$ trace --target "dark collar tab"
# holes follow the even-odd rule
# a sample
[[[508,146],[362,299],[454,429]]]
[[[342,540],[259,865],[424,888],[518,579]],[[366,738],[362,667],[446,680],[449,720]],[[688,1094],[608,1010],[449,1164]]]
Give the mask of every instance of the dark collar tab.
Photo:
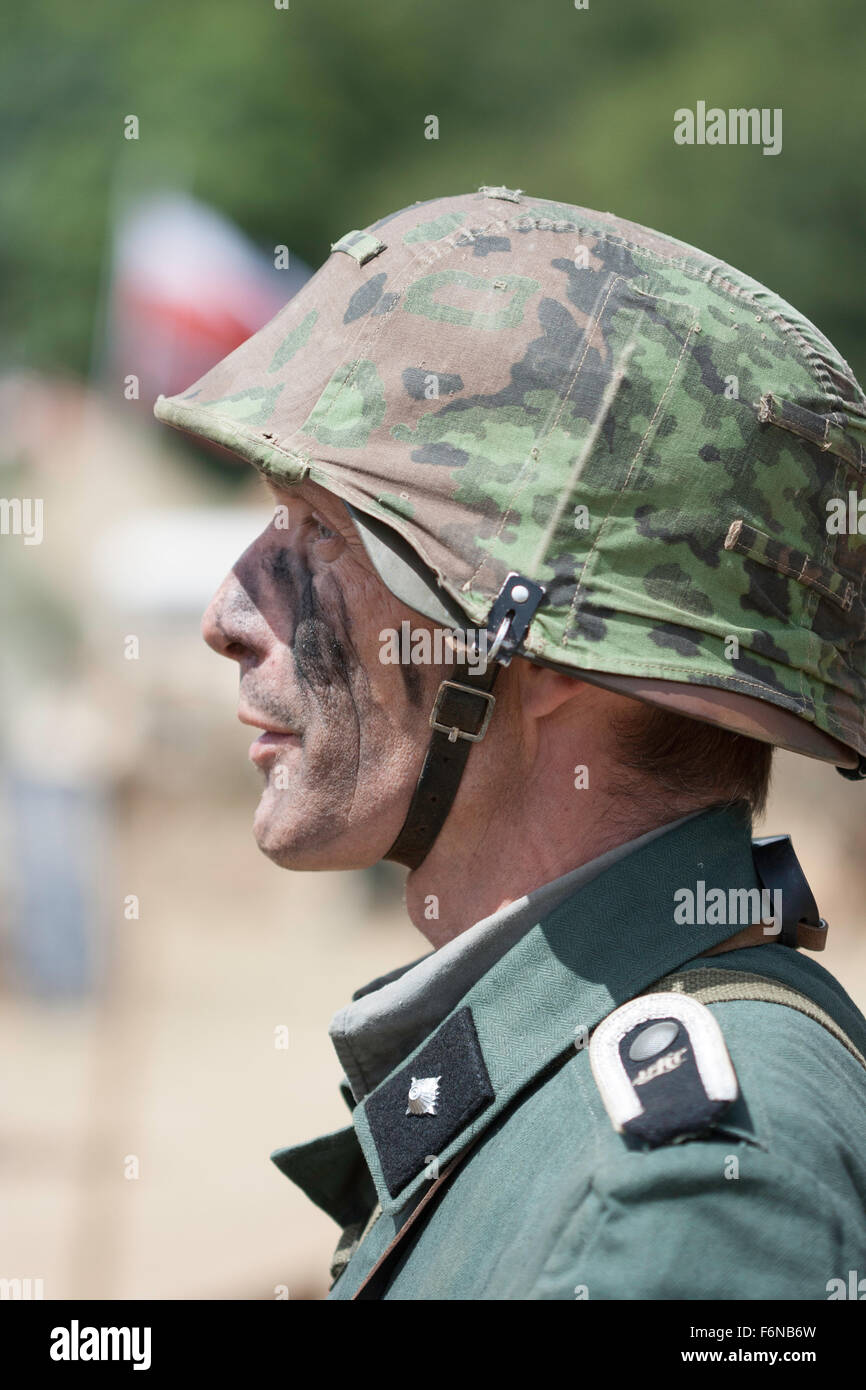
[[[364,1109],[388,1190],[393,1198],[453,1141],[460,1131],[496,1098],[478,1039],[471,1009],[466,1005],[450,1017],[404,1068],[379,1086],[364,1102]]]

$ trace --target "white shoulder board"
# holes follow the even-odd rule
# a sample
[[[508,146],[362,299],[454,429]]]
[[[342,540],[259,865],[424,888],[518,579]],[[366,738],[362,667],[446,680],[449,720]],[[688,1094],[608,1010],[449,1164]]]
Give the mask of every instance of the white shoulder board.
[[[736,1075],[719,1024],[707,1006],[682,992],[644,994],[620,1006],[595,1029],[590,1042],[589,1053],[593,1075],[615,1130],[654,1146],[698,1135],[710,1129],[739,1093]]]

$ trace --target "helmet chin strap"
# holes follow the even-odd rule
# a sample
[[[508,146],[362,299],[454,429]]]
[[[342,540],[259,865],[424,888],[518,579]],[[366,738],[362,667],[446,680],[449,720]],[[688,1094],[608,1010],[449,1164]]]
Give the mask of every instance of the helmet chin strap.
[[[483,673],[474,673],[462,665],[455,668],[454,680],[445,680],[440,685],[430,718],[433,732],[403,826],[384,858],[415,869],[421,864],[441,830],[454,802],[472,746],[484,737],[496,699],[490,692],[500,669],[495,661],[489,661]]]
[[[471,748],[484,737],[496,702],[491,692],[502,664],[507,666],[521,644],[535,611],[546,595],[544,587],[513,571],[507,578],[488,615],[486,636],[491,639],[483,669],[472,671],[464,664],[455,667],[454,678],[441,682],[429,720],[433,732],[403,826],[384,858],[402,864],[413,871],[422,863],[439,834],[455,800]]]

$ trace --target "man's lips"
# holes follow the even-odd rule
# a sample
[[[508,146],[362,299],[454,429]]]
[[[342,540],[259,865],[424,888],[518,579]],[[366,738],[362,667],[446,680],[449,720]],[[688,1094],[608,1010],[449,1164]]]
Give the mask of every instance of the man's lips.
[[[262,730],[267,733],[296,736],[298,732],[291,728],[274,725],[244,707],[240,707],[237,715],[239,722]]]
[[[268,724],[248,711],[241,709],[238,713],[239,721],[252,727],[261,729],[262,733],[252,744],[249,751],[249,758],[256,766],[265,765],[272,760],[280,750],[300,742],[300,735],[294,730],[277,728]]]

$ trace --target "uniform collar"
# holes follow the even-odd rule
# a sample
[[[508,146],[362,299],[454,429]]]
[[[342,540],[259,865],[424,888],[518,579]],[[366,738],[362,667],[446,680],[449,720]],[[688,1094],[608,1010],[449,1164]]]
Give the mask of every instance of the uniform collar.
[[[478,980],[533,927],[616,862],[691,819],[696,813],[656,828],[597,857],[492,914],[435,951],[355,993],[351,1003],[336,1013],[328,1030],[356,1101],[364,1098],[436,1029]]]
[[[529,929],[465,992],[443,1022],[396,1068],[366,1095],[354,1112],[354,1125],[384,1212],[394,1212],[411,1201],[424,1183],[432,1155],[443,1165],[489,1126],[527,1085],[556,1058],[567,1054],[579,1032],[590,1031],[616,1006],[644,990],[650,983],[730,936],[729,925],[692,925],[674,921],[675,893],[702,880],[709,886],[758,887],[759,883],[752,858],[748,810],[741,804],[689,817],[597,873]],[[437,1079],[439,1090],[434,1114],[407,1114],[408,1092],[413,1079]]]

